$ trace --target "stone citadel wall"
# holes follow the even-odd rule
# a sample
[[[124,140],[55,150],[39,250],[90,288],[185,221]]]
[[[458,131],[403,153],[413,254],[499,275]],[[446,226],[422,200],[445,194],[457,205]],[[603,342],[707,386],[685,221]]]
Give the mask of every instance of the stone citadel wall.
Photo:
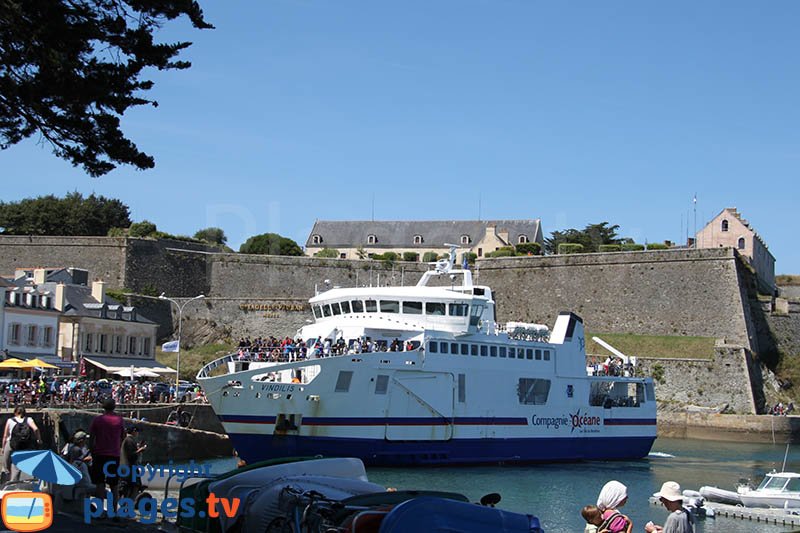
[[[759,349],[747,294],[748,280],[732,249],[701,249],[492,259],[478,261],[474,272],[476,283],[488,285],[495,291],[499,321],[520,320],[551,325],[560,311],[573,310],[583,317],[589,331],[663,335],[711,336],[743,350],[738,356],[716,355],[710,362],[692,363],[704,367],[691,371],[694,381],[682,378],[690,367],[670,362],[665,386],[659,387],[659,398],[681,398],[687,402],[716,408],[722,403],[719,380],[724,376],[725,389],[737,391],[730,408],[738,412],[752,412],[754,403],[751,386],[760,387],[760,377],[748,375],[757,364],[741,364]],[[291,335],[311,317],[305,300],[326,286],[414,285],[427,266],[421,264],[217,253],[179,241],[157,241],[142,239],[15,237],[0,236],[0,272],[12,271],[17,266],[73,266],[89,269],[91,277],[105,277],[109,287],[187,298],[204,293],[208,298],[186,307],[182,332],[186,341],[202,342],[260,335]],[[178,320],[174,307],[158,301],[138,299],[143,313],[162,324],[159,333],[166,336]]]

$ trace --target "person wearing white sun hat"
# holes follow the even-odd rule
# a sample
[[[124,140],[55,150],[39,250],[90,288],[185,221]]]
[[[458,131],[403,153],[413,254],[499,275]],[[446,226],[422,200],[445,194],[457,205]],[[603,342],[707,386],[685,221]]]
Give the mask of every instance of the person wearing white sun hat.
[[[672,481],[667,481],[662,485],[661,490],[653,495],[656,499],[657,497],[670,513],[663,527],[655,524],[651,521],[644,526],[647,533],[694,533],[693,521],[690,515],[683,507],[683,497],[679,483]]]

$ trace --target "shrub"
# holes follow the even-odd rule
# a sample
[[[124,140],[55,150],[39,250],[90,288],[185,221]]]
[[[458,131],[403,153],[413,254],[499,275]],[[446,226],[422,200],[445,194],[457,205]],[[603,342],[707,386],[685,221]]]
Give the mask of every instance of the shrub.
[[[434,262],[438,259],[438,255],[434,252],[432,251],[428,251],[423,254],[422,261],[426,263],[429,263]]]
[[[670,249],[668,245],[664,243],[651,243],[647,245],[647,250],[663,250]]]
[[[621,246],[618,244],[602,244],[598,246],[598,252],[617,252],[621,251]]]
[[[621,250],[624,251],[643,251],[645,250],[645,246],[641,244],[630,243],[626,243],[621,245]]]
[[[415,252],[404,252],[402,258],[403,256],[403,261],[412,262],[417,262],[419,258],[419,253]]]
[[[486,254],[485,257],[488,258],[511,257],[517,255],[513,247],[503,247],[491,252]]]
[[[128,229],[124,228],[114,227],[115,228],[110,228],[107,235],[109,237],[123,237],[127,236]]]
[[[339,252],[337,249],[333,249],[325,247],[321,250],[315,253],[313,257],[326,258],[339,258]]]
[[[659,364],[654,364],[652,368],[652,376],[654,380],[661,384],[665,384],[664,373],[664,367]]]
[[[154,223],[144,220],[144,221],[131,224],[128,230],[129,236],[134,237],[149,237],[157,232],[157,227]]]
[[[563,243],[558,245],[558,254],[569,254],[582,253],[584,248],[582,244],[574,243]]]
[[[388,251],[383,254],[382,259],[386,261],[397,261],[399,257],[397,253],[396,252]]]
[[[527,243],[521,243],[516,245],[516,250],[517,254],[524,255],[539,255],[541,252],[541,247],[539,243],[533,242],[529,242]]]

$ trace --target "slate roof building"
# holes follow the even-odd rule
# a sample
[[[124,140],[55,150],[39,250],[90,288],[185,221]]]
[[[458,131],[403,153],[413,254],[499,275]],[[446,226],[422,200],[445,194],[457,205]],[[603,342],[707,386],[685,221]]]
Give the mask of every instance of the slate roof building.
[[[767,245],[761,237],[741,215],[736,208],[732,207],[724,209],[696,234],[696,244],[700,248],[733,247],[747,260],[756,272],[761,290],[769,294],[773,294],[776,288],[775,281],[775,258],[769,251]]]
[[[463,220],[429,221],[316,221],[306,242],[306,253],[311,256],[325,248],[338,250],[340,259],[358,259],[391,251],[401,255],[406,252],[414,252],[419,255],[418,260],[428,251],[440,254],[450,251],[444,243],[460,245],[460,252],[471,252],[481,257],[502,247],[531,242],[544,246],[540,219],[526,220],[498,220],[476,221]]]
[[[52,294],[43,289],[24,285],[2,279],[0,283],[0,292],[2,296],[0,311],[0,345],[4,355],[25,359],[39,358],[51,363],[56,362],[58,322],[59,313],[55,308]]]
[[[57,318],[57,341],[54,354],[62,364],[77,364],[83,358],[89,377],[101,377],[134,367],[136,371],[147,371],[159,374],[174,374],[174,370],[158,363],[155,358],[157,324],[140,314],[135,307],[123,305],[105,294],[105,282],[97,280],[88,284],[89,274],[86,270],[74,268],[18,269],[13,283],[23,290],[35,290],[49,298],[50,308]]]

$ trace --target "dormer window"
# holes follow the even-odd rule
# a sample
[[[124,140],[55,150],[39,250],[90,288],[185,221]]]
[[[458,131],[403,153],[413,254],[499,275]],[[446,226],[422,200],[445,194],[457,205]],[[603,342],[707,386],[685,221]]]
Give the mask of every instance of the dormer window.
[[[416,244],[421,244],[423,243],[423,239],[421,235],[414,235],[413,239],[413,243]]]
[[[317,234],[313,234],[315,235],[312,235],[312,244],[321,244],[323,241],[321,235]]]
[[[721,223],[721,231],[723,232],[727,232],[729,229],[729,224],[728,220],[724,219]]]
[[[739,237],[737,245],[738,249],[743,250],[745,249],[745,238],[743,237]]]
[[[528,238],[526,235],[522,234],[518,236],[518,244],[524,244],[529,242]]]
[[[367,237],[367,244],[375,244],[377,243],[377,239],[376,235],[372,234],[369,234]]]
[[[462,235],[461,238],[461,244],[470,244],[471,240],[469,235]]]

